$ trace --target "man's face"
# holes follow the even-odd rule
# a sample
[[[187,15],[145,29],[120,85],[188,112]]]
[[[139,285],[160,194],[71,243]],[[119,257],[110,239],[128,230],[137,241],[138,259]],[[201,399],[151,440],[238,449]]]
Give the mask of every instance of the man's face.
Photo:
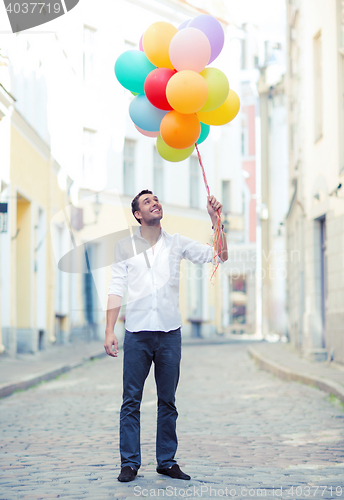
[[[141,220],[142,225],[152,226],[153,225],[158,225],[163,216],[162,206],[159,202],[158,197],[152,194],[145,194],[140,196],[139,200],[139,211],[135,212],[136,217]]]

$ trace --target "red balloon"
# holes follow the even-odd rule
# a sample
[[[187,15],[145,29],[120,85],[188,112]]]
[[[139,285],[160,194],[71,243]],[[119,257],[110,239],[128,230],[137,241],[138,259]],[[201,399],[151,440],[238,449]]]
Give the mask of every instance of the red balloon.
[[[157,68],[149,73],[149,74],[146,78],[144,85],[145,94],[148,100],[157,108],[164,110],[173,110],[166,97],[166,87],[169,80],[177,71],[166,68]]]

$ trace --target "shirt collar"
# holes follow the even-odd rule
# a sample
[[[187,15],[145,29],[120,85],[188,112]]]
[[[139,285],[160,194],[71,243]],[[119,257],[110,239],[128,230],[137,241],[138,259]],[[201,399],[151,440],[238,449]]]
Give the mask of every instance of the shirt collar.
[[[141,226],[140,226],[134,231],[133,236],[144,239],[141,235]],[[161,227],[160,235],[159,236],[157,241],[159,241],[162,236],[166,234],[166,231]]]

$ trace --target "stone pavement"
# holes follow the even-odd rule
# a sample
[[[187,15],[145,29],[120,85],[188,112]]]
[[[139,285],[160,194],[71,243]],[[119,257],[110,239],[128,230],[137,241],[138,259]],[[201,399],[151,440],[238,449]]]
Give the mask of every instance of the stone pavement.
[[[249,344],[183,345],[181,377],[177,393],[179,449],[176,457],[183,470],[191,475],[191,481],[173,480],[155,473],[156,394],[152,370],[146,382],[141,414],[142,467],[136,480],[122,485],[116,480],[119,470],[118,435],[122,385],[122,354],[117,358],[103,357],[93,359],[56,378],[0,400],[1,430],[1,461],[0,496],[2,500],[57,498],[102,500],[146,497],[232,498],[241,499],[261,497],[291,499],[310,498],[335,499],[344,498],[344,410],[338,400],[319,389],[292,381],[285,381],[259,368],[248,353]]]

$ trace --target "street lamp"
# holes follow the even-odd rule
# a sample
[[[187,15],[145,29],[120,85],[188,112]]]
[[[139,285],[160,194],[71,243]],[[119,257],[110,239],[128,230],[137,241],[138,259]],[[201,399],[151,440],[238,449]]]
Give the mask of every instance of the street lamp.
[[[224,220],[223,222],[224,230],[223,230],[225,234],[229,231],[230,224],[228,220],[227,219],[228,212],[225,212],[224,215]]]
[[[97,223],[99,214],[101,209],[101,204],[99,200],[99,196],[97,193],[95,201],[93,204],[93,208],[95,216],[95,223]]]

